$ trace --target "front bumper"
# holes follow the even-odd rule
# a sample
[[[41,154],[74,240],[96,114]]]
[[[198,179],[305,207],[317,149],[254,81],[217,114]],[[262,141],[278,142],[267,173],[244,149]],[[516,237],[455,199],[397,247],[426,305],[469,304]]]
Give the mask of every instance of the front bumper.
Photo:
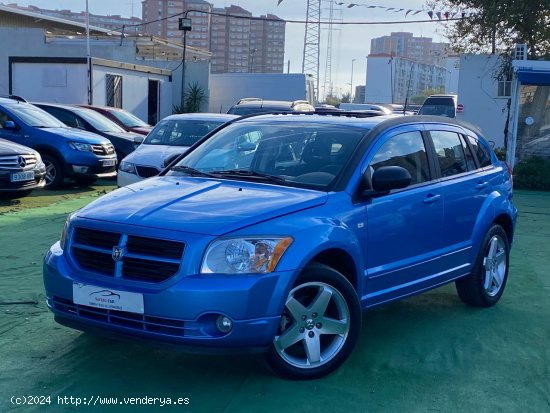
[[[35,170],[35,178],[27,181],[11,182],[10,179],[11,171],[8,172],[4,171],[0,171],[0,192],[9,192],[28,191],[45,187],[45,170]]]
[[[280,317],[286,296],[294,277],[293,272],[283,272],[252,276],[200,275],[176,276],[162,283],[151,285],[141,282],[125,282],[107,277],[103,280],[86,274],[84,270],[71,268],[58,244],[54,244],[46,256],[44,263],[44,280],[48,305],[59,323],[82,330],[98,330],[109,335],[129,336],[179,344],[185,348],[195,348],[201,352],[217,352],[231,349],[242,351],[264,351],[271,344],[280,324]],[[75,282],[90,284],[95,286],[143,294],[144,314],[129,313],[124,311],[108,310],[75,304],[73,300],[73,286]],[[229,317],[233,324],[231,331],[225,334],[216,329],[216,320],[219,315]]]

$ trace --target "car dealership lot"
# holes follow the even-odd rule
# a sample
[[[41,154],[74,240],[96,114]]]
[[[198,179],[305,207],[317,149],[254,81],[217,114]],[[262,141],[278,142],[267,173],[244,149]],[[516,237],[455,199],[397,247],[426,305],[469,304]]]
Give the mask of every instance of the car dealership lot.
[[[0,411],[42,412],[77,411],[103,412],[142,411],[241,412],[272,411],[304,412],[331,411],[446,411],[547,411],[550,407],[550,351],[547,344],[550,340],[550,257],[547,240],[550,235],[550,193],[515,191],[515,201],[519,209],[518,225],[511,256],[508,286],[500,303],[493,308],[480,310],[463,305],[450,285],[413,298],[379,307],[365,314],[360,338],[356,349],[342,368],[326,378],[307,382],[284,381],[270,374],[259,356],[214,356],[192,355],[147,343],[135,343],[98,338],[56,325],[44,302],[41,261],[48,247],[58,239],[66,215],[113,188],[113,181],[101,181],[98,186],[76,189],[66,187],[59,191],[36,191],[22,200],[0,201],[0,230],[2,245],[0,252],[0,345],[2,358],[0,373]],[[98,406],[100,399],[116,397],[189,398],[189,404],[174,406],[131,405]],[[12,396],[51,396],[51,403],[39,405],[12,405]],[[79,406],[57,403],[65,396],[96,401],[96,406]]]

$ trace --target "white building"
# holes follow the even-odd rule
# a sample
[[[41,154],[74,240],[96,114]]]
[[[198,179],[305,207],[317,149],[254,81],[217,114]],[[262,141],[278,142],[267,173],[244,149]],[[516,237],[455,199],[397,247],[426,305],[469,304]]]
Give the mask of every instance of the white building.
[[[463,105],[463,112],[456,115],[458,119],[464,120],[479,126],[487,139],[494,142],[496,147],[505,147],[505,127],[508,114],[508,101],[510,97],[510,87],[504,87],[503,81],[497,80],[501,62],[499,55],[467,55],[460,56],[460,74],[458,88],[458,103]]]
[[[409,99],[421,93],[427,89],[435,89],[444,87],[446,82],[447,70],[445,67],[422,63],[408,58],[393,56],[389,54],[370,54],[367,58],[367,67],[365,97],[365,103],[404,103],[406,99]]]

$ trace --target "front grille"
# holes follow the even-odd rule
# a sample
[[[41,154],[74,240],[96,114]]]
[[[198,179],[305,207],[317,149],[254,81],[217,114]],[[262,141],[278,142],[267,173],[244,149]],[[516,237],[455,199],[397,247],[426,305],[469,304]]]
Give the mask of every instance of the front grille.
[[[197,323],[182,320],[131,313],[117,310],[107,310],[83,305],[75,304],[71,301],[60,297],[54,296],[52,302],[54,308],[58,311],[66,314],[80,317],[102,323],[125,327],[133,330],[149,332],[177,337],[192,336],[203,336]]]
[[[106,144],[95,144],[91,145],[92,147],[93,152],[98,155],[109,155],[114,153],[115,151],[114,146],[110,143]]]
[[[17,171],[21,171],[35,168],[37,161],[35,154],[23,154],[21,155],[0,155],[0,168],[5,169]]]
[[[155,176],[159,174],[160,170],[154,167],[136,165],[136,169],[138,176],[145,178],[147,178]]]
[[[71,247],[72,256],[79,266],[87,270],[106,276],[153,283],[165,281],[176,274],[179,269],[185,246],[182,242],[130,235],[115,232],[95,230],[76,226],[73,233]],[[121,255],[118,259],[118,264],[113,257],[115,253],[115,246]]]

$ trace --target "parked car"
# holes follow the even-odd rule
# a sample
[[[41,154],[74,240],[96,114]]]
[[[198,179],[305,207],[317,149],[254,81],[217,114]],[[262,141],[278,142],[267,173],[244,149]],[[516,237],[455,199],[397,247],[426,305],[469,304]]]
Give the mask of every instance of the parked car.
[[[131,132],[127,132],[115,123],[93,110],[76,106],[47,103],[36,103],[34,104],[49,113],[70,127],[81,129],[100,135],[108,139],[114,146],[118,159],[118,163],[140,145],[143,140],[143,136]]]
[[[418,115],[434,115],[447,117],[452,118],[456,118],[457,99],[457,95],[431,95],[425,100],[423,104],[418,111]]]
[[[133,132],[142,135],[146,135],[154,128],[131,113],[123,109],[106,106],[84,105],[78,105],[95,111],[106,117],[128,132]]]
[[[4,139],[30,147],[39,152],[46,167],[46,187],[51,189],[59,187],[65,178],[70,178],[81,184],[89,184],[99,178],[116,177],[116,167],[117,161],[112,144],[106,139],[95,134],[68,127],[63,123],[46,112],[35,106],[20,100],[0,98],[0,138]]]
[[[323,115],[265,115],[236,119],[205,138],[156,177],[109,193],[68,217],[60,241],[52,246],[45,258],[44,279],[48,305],[59,323],[80,329],[167,341],[209,350],[263,351],[272,370],[288,378],[315,379],[336,370],[349,356],[360,335],[362,311],[455,281],[460,299],[471,306],[488,307],[498,303],[506,286],[510,250],[518,210],[513,206],[511,170],[495,156],[484,137],[463,123],[439,117],[411,116],[356,118],[331,114]]]
[[[38,152],[30,148],[0,138],[0,195],[5,194],[18,197],[23,196],[29,193],[34,189],[45,187],[45,180],[46,168]]]
[[[168,116],[160,122],[156,126],[140,146],[120,163],[117,179],[118,186],[124,186],[157,175],[166,165],[167,161],[184,152],[204,136],[226,122],[239,116],[234,115],[203,113],[181,114]]]
[[[366,111],[366,110],[379,112],[384,115],[389,115],[393,113],[393,110],[383,105],[373,104],[368,104],[346,103],[340,103],[338,107],[342,110],[347,111]]]
[[[314,112],[315,109],[309,102],[301,100],[291,101],[285,101],[265,100],[258,98],[245,98],[240,100],[228,110],[227,114],[241,115],[239,116],[245,115],[274,112]]]

